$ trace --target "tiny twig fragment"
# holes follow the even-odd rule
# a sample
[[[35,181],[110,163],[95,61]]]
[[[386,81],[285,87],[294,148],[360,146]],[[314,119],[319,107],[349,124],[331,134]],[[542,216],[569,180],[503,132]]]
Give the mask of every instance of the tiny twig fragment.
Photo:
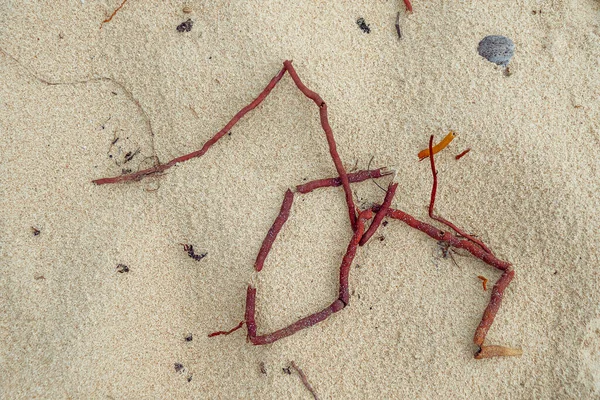
[[[494,345],[490,345],[488,346],[481,346],[479,351],[475,355],[475,359],[480,359],[496,357],[517,356],[521,356],[524,352],[520,349]]]
[[[396,31],[399,39],[402,39],[402,32],[400,26],[400,12],[398,12],[397,15],[396,19],[395,24]]]
[[[483,290],[486,291],[487,291],[487,285],[488,279],[481,275],[478,276],[478,277],[482,282]]]
[[[108,18],[101,22],[100,29],[102,29],[103,24],[110,22],[112,19],[116,14],[124,5],[127,1],[128,0],[123,0],[123,1],[113,12]]]
[[[194,250],[193,245],[180,243],[188,254],[189,257],[197,261],[199,261],[203,259],[207,254],[207,253],[196,254]]]
[[[290,366],[299,374],[303,384],[312,395],[315,400],[318,400],[318,397],[315,391],[308,381],[308,380],[304,372],[296,365],[294,361],[291,361]]]
[[[242,327],[245,322],[246,321],[241,321],[237,326],[232,329],[228,331],[219,331],[208,334],[208,337],[212,337],[222,335],[228,335],[238,330]]]
[[[455,156],[455,159],[458,160],[464,156],[469,152],[470,152],[471,148],[469,148],[465,150],[459,154]]]

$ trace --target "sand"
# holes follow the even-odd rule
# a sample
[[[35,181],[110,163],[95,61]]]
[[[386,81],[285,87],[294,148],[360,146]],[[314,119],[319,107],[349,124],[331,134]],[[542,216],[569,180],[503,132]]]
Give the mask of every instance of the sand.
[[[4,1],[0,6],[0,382],[1,398],[312,398],[297,374],[283,371],[294,360],[322,399],[378,398],[600,398],[600,228],[600,104],[600,3],[589,0],[460,1],[414,1],[414,14],[405,14],[402,1],[272,2],[128,1],[109,23],[99,26],[120,1],[71,1],[64,4]],[[496,281],[501,273],[461,251],[444,259],[437,242],[397,221],[390,221],[357,255],[351,271],[351,305],[324,322],[270,345],[255,347],[245,341],[245,331],[209,339],[210,332],[232,328],[243,319],[246,288],[251,281],[258,289],[257,319],[260,332],[271,332],[328,305],[337,295],[338,268],[351,234],[342,189],[324,189],[298,198],[261,274],[253,272],[254,259],[289,186],[336,175],[315,108],[286,75],[268,98],[204,155],[137,183],[96,186],[92,180],[138,170],[198,149],[264,88],[286,60],[291,58],[303,81],[325,99],[338,148],[346,168],[396,167],[400,184],[392,205],[426,221],[431,181],[429,165],[416,157],[433,133],[438,141],[452,129],[458,136],[437,158],[440,185],[435,211],[484,240],[500,258],[513,262],[516,275],[487,339],[489,343],[523,348],[523,357],[474,360],[472,337],[489,297],[477,275]],[[490,34],[509,36],[517,46],[509,75],[477,54],[478,41]],[[371,182],[353,185],[356,204],[364,207],[382,201],[384,193]],[[179,243],[189,243],[208,256],[198,262],[188,257]],[[190,32],[177,32],[176,27],[189,18],[194,22]],[[403,39],[398,38],[393,24],[399,10]],[[355,24],[359,16],[371,27],[368,35]],[[458,162],[453,157],[468,147],[472,151]],[[128,265],[129,272],[117,273],[117,264]]]

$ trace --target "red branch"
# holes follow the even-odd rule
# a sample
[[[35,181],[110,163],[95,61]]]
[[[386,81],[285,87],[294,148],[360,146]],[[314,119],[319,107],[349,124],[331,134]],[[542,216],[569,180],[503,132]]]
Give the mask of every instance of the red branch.
[[[222,335],[228,335],[238,330],[243,326],[244,322],[245,321],[241,321],[237,326],[232,329],[228,331],[219,331],[208,334],[208,337],[212,337]]]
[[[308,182],[304,184],[296,186],[296,191],[303,194],[308,193],[316,189],[326,187],[337,187],[342,185],[342,180],[338,177],[334,178],[329,178]],[[393,172],[385,167],[373,170],[365,170],[354,173],[350,173],[347,175],[350,183],[355,183],[362,182],[368,179],[379,178],[390,174]]]
[[[433,182],[430,201],[429,210],[429,217],[437,221],[446,225],[452,229],[458,234],[470,240],[480,246],[484,250],[489,253],[492,253],[483,242],[476,238],[466,233],[461,229],[456,226],[452,223],[445,219],[441,217],[434,215],[433,212],[437,189],[437,172],[435,168],[434,154],[432,149],[434,136],[431,134],[429,142],[430,163],[433,177]]]
[[[285,194],[280,211],[275,221],[269,230],[263,242],[255,263],[255,269],[258,273],[262,270],[264,262],[279,232],[289,217],[294,195],[292,191],[288,189]]]
[[[250,111],[257,107],[269,94],[274,87],[281,79],[285,73],[286,69],[284,66],[280,71],[270,82],[254,101],[243,108],[218,132],[209,140],[205,143],[201,149],[185,155],[175,158],[164,164],[159,164],[153,167],[130,174],[122,175],[110,178],[104,178],[92,181],[98,185],[134,181],[138,181],[147,176],[163,172],[177,164],[203,155],[207,152],[209,148],[230,131],[233,126]]]
[[[460,159],[468,153],[469,153],[471,149],[469,148],[468,148],[454,157],[456,158],[454,159],[458,160]]]
[[[360,240],[360,246],[365,245],[379,227],[388,210],[390,206],[396,191],[398,183],[394,181],[389,183],[389,187],[383,202],[380,208],[377,212],[375,216],[373,221],[368,229]]]
[[[337,150],[332,130],[329,124],[327,114],[327,105],[318,94],[310,90],[303,84],[292,65],[291,62],[286,60],[284,64],[293,80],[301,92],[306,96],[314,101],[319,108],[321,124],[326,136],[331,156],[343,186],[347,202],[350,220],[353,229],[356,229],[356,210],[354,204],[347,174]]]

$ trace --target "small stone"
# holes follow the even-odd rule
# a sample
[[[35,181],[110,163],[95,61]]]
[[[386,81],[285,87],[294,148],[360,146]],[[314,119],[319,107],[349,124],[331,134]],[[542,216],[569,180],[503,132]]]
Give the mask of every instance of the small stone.
[[[478,53],[489,61],[506,68],[514,54],[515,46],[512,40],[504,36],[495,35],[485,36],[479,43],[478,48]]]

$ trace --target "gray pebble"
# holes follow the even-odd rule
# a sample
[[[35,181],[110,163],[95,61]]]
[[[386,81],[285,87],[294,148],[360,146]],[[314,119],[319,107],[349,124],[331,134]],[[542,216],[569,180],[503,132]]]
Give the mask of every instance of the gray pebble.
[[[506,67],[510,61],[514,54],[515,46],[512,40],[504,36],[492,35],[484,37],[479,43],[478,48],[478,53],[489,61],[501,66]]]

